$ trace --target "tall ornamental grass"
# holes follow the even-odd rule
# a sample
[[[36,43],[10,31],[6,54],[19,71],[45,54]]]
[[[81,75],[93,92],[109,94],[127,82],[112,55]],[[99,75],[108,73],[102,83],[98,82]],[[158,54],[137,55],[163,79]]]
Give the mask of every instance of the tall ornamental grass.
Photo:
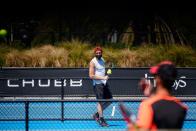
[[[75,67],[88,67],[90,61],[94,56],[93,51],[94,45],[87,42],[83,42],[78,40],[73,40],[70,42],[62,42],[55,46],[53,45],[44,45],[39,47],[35,47],[30,49],[22,50],[5,47],[0,49],[1,50],[0,57],[0,61],[2,66],[11,67]],[[120,48],[112,48],[112,46],[102,45],[103,49],[103,56],[106,62],[107,66],[112,63],[116,67],[128,68],[133,67],[148,67],[156,64],[163,60],[170,60],[174,62],[178,67],[196,67],[196,51],[192,47],[183,45],[171,44],[170,45],[166,44],[161,44],[155,45],[147,44],[149,45],[138,46],[140,47],[122,48],[120,45]]]

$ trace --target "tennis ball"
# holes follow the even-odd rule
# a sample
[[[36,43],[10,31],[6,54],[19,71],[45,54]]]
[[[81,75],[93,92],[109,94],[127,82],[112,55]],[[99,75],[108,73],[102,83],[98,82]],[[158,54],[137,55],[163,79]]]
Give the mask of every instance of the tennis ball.
[[[108,69],[107,72],[108,75],[112,74],[112,70],[110,69]]]
[[[7,30],[5,29],[1,29],[0,32],[0,37],[5,37],[7,34]]]

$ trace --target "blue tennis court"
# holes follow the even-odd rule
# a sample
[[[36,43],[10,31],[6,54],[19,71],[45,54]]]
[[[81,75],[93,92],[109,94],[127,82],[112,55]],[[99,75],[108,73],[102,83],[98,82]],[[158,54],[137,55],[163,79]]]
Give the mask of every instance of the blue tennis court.
[[[29,131],[36,131],[40,130],[41,131],[48,130],[52,130],[56,131],[61,130],[109,130],[114,131],[112,130],[118,131],[122,131],[126,130],[126,123],[123,121],[108,121],[108,122],[110,125],[110,127],[101,127],[91,120],[79,121],[73,121],[67,120],[69,121],[60,122],[62,121],[30,121]],[[1,121],[0,124],[0,130],[4,131],[24,131],[25,129],[25,122],[23,121]],[[196,125],[195,121],[185,121],[183,128],[184,129],[196,129]]]
[[[4,101],[0,103],[0,131],[22,131],[26,130],[26,118],[28,118],[28,129],[31,131],[37,131],[52,130],[56,131],[61,130],[115,130],[126,130],[126,123],[122,119],[120,111],[118,107],[118,102],[114,102],[104,111],[104,115],[108,122],[109,127],[101,127],[92,119],[92,115],[96,110],[96,101],[89,102],[91,101],[81,101],[83,102],[75,101],[70,101],[56,102],[52,101],[44,102],[32,101],[28,103],[28,108],[24,102],[20,101],[10,101],[8,102]],[[185,123],[184,124],[183,129],[196,129],[196,102],[184,102],[189,108]],[[135,114],[137,114],[138,107],[140,102],[136,101],[124,102],[124,104]],[[28,116],[27,113],[27,109],[28,109]]]
[[[125,130],[126,126],[126,123],[123,121],[108,121],[108,122],[110,125],[110,127],[101,127],[94,121],[90,120],[86,120],[80,121],[82,120],[72,121],[68,120],[63,122],[59,121],[30,121],[29,126],[29,130],[42,130],[40,131],[47,130],[106,130],[104,129],[113,130]],[[0,130],[25,130],[25,122],[23,121],[18,121],[20,122],[14,121],[3,121],[5,122],[0,122]]]

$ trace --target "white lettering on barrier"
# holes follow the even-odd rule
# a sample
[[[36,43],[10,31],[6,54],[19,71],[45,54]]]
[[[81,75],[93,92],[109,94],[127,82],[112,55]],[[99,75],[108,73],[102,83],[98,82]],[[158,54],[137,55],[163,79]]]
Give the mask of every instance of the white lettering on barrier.
[[[47,83],[48,84],[42,84],[42,81],[40,80],[38,80],[38,85],[41,87],[49,87],[50,85],[50,80],[48,78]]]
[[[10,87],[19,87],[19,85],[17,84],[12,84],[11,81],[13,81],[8,79],[7,82],[7,86]]]
[[[82,84],[82,79],[76,80],[70,79],[69,85],[67,85],[67,81],[65,78],[63,81],[61,80],[55,80],[57,79],[53,80],[47,79],[47,83],[45,79],[45,83],[44,81],[43,83],[44,80],[38,79],[38,83],[36,84],[37,81],[33,80],[35,79],[29,80],[22,79],[22,81],[21,81],[17,79],[8,79],[7,82],[7,87],[20,87],[18,86],[22,85],[22,87],[26,87],[27,85],[31,85],[31,87],[35,87],[35,85],[38,85],[38,87],[50,87],[52,82],[50,81],[54,81],[54,87],[60,87],[62,86],[62,82],[63,82],[63,87],[69,86],[72,87],[82,87],[83,83]]]
[[[82,80],[76,81],[75,81],[71,79],[70,80],[70,86],[73,87],[78,87],[82,86]]]
[[[148,83],[151,84],[151,80],[153,80],[153,81],[152,84],[153,82],[153,87],[156,87],[156,79],[155,81],[154,77],[150,76],[147,75],[149,74],[145,74],[145,79],[147,79]]]
[[[22,82],[22,87],[25,87],[26,84],[31,84],[33,88],[34,86],[34,80],[33,79],[29,81],[23,79]]]
[[[186,77],[187,76],[183,76],[179,77],[182,78],[182,79],[177,80],[176,79],[172,87],[174,87],[175,91],[176,90],[180,87],[181,88],[186,87],[186,85],[187,85],[185,80],[183,80],[184,77],[185,79]]]
[[[187,86],[187,84],[185,80],[182,80],[186,78],[186,76],[181,76],[180,79],[176,80],[175,81],[172,87],[176,90],[180,87],[181,88],[183,88]],[[145,79],[147,79],[149,83],[151,82],[150,79],[153,79],[153,86],[156,87],[156,79],[155,81],[154,77],[148,76],[148,74],[145,74]]]
[[[54,80],[54,86],[57,87],[61,87],[62,85],[62,80]],[[63,85],[65,88],[66,84],[66,79],[64,79],[63,81]]]

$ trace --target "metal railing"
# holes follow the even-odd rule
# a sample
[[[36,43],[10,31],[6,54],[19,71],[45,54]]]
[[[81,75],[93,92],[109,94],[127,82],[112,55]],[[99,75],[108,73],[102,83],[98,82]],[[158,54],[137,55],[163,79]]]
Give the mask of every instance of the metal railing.
[[[113,100],[12,100],[14,101],[8,100],[1,100],[0,103],[0,121],[25,121],[25,130],[28,131],[29,127],[30,121],[49,121],[54,120],[63,122],[69,120],[92,120],[92,116],[96,111],[96,103],[99,102],[111,102],[112,104],[104,111],[105,113],[105,118],[108,120],[123,120],[123,118],[120,111],[118,107],[119,102],[122,102],[132,111],[136,116],[141,100],[124,99],[120,100],[116,100],[112,99]],[[189,108],[188,113],[186,119],[186,121],[196,121],[196,115],[195,111],[196,103],[196,99],[192,100],[182,100],[188,107]]]

